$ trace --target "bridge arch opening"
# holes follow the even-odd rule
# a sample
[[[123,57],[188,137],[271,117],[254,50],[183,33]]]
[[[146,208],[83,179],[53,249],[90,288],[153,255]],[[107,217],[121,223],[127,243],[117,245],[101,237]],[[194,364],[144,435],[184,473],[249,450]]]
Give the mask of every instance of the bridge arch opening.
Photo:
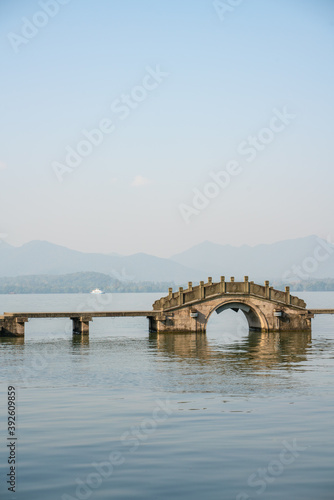
[[[219,314],[226,310],[231,309],[235,312],[241,311],[244,315],[247,321],[248,325],[250,331],[261,331],[262,327],[260,318],[256,312],[249,305],[242,303],[235,302],[231,302],[222,305],[215,309],[215,313]]]
[[[213,341],[216,345],[224,344],[228,344],[236,342],[241,342],[249,336],[249,327],[245,315],[240,310],[237,312],[230,309],[226,309],[220,313],[222,314],[211,314],[206,325],[206,336],[209,341]]]
[[[217,326],[218,322],[212,318],[214,312],[219,315],[227,310],[226,317],[228,329],[232,327],[240,332],[247,333],[250,331],[266,331],[268,327],[266,319],[262,313],[246,303],[237,301],[229,301],[215,307],[210,313],[207,318],[207,329],[210,324]],[[237,314],[233,322],[233,315],[232,311]]]

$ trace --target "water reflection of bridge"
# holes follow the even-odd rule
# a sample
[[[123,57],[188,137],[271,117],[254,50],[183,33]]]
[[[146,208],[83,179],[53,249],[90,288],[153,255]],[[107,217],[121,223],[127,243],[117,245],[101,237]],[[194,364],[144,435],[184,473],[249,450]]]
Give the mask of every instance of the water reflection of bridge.
[[[216,340],[211,341],[206,334],[187,334],[150,333],[150,346],[156,349],[158,354],[184,362],[206,364],[214,358],[223,360],[237,360],[263,368],[266,367],[271,368],[282,364],[286,367],[295,363],[306,362],[308,350],[312,347],[311,332],[277,332],[271,333],[251,332],[243,337],[227,343],[217,343]]]
[[[272,333],[251,332],[226,343],[221,336],[221,342],[217,343],[217,339],[212,340],[204,333],[176,333],[172,334],[166,333],[149,333],[148,347],[155,350],[158,354],[181,361],[205,363],[216,357],[233,359],[241,357],[246,360],[272,364],[281,363],[294,363],[306,360],[307,353],[312,344],[311,332],[276,332]],[[89,347],[90,341],[88,336],[73,336],[67,339],[73,348]],[[26,342],[24,337],[0,337],[0,344],[5,344],[9,346],[24,346]],[[113,340],[109,338],[106,342],[112,347]],[[51,341],[57,341],[57,338],[52,338]]]
[[[279,332],[273,333],[251,332],[233,339],[224,339],[224,335],[213,338],[204,333],[197,334],[187,333],[150,333],[148,338],[140,339],[141,347],[143,355],[149,351],[151,360],[161,366],[156,373],[161,375],[163,380],[170,376],[176,384],[204,384],[212,390],[219,392],[224,386],[225,390],[231,383],[240,384],[240,376],[247,387],[252,385],[251,379],[253,375],[264,377],[263,383],[267,384],[272,382],[265,382],[265,378],[271,375],[275,380],[279,372],[283,375],[278,377],[275,383],[286,384],[284,373],[302,370],[307,361],[312,350],[311,333],[303,332]],[[12,348],[13,354],[18,361],[25,358],[24,351],[30,358],[36,349],[37,357],[28,362],[28,373],[31,372],[31,364],[37,363],[37,367],[33,370],[33,376],[37,376],[51,357],[59,351],[60,343],[64,345],[64,340],[55,338],[39,343],[40,349],[31,348],[30,341],[25,341],[24,337],[16,338],[0,338],[0,345],[6,344],[6,349]],[[87,336],[70,336],[66,341],[66,350],[75,356],[76,362],[80,359],[87,358],[95,349]],[[104,352],[114,351],[115,343],[119,346],[119,338],[108,337],[101,339]],[[110,357],[107,355],[98,372],[98,378],[106,370],[110,375],[114,369],[105,361]],[[26,369],[22,368],[25,374]]]

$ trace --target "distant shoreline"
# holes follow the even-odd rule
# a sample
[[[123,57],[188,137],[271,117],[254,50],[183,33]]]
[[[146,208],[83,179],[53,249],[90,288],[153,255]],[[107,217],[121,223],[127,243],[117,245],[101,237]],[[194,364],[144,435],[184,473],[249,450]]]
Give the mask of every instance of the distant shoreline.
[[[175,286],[175,283],[158,281],[157,282],[145,281],[122,280],[106,274],[94,272],[80,272],[71,274],[57,275],[24,275],[12,277],[0,277],[0,294],[43,294],[82,293],[86,294],[97,288],[101,290],[105,293],[137,293],[158,292],[167,293],[169,286]]]
[[[187,289],[188,284],[181,281],[177,284],[172,281],[140,281],[120,279],[106,274],[94,272],[79,272],[70,274],[56,275],[26,275],[7,277],[0,277],[0,294],[59,294],[78,293],[87,294],[97,288],[106,293],[158,293],[167,294],[170,286],[177,292],[179,285]],[[334,279],[330,278],[322,279],[306,280],[292,283],[274,280],[270,283],[275,289],[284,290],[285,286],[289,284],[291,292],[296,293],[304,291],[334,291]]]

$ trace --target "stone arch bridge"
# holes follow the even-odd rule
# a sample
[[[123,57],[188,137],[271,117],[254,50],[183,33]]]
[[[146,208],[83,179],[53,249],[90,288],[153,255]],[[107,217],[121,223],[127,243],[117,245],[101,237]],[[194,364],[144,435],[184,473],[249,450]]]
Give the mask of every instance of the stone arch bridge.
[[[265,332],[302,331],[311,332],[311,320],[315,314],[334,314],[334,309],[307,309],[306,304],[303,300],[291,295],[289,287],[285,287],[285,292],[276,290],[269,285],[269,281],[265,281],[264,286],[256,284],[246,276],[243,282],[235,282],[233,276],[228,283],[222,276],[219,282],[213,283],[211,277],[206,284],[202,280],[198,286],[193,286],[189,281],[187,290],[180,287],[176,293],[170,288],[167,296],[155,301],[152,311],[107,311],[59,312],[18,312],[4,313],[0,318],[0,336],[24,337],[25,331],[25,323],[34,318],[68,318],[72,320],[73,326],[73,334],[84,335],[89,335],[89,325],[95,317],[105,318],[126,317],[148,317],[150,332],[192,332],[205,333],[208,320],[211,314],[215,311],[219,313],[227,309],[240,310],[246,315],[250,330]]]
[[[235,311],[241,310],[246,317],[250,330],[266,332],[293,331],[311,331],[311,320],[314,316],[315,311],[306,309],[306,304],[303,300],[291,295],[289,287],[285,287],[285,291],[276,290],[269,285],[269,281],[265,281],[264,286],[256,284],[246,276],[243,282],[235,282],[233,276],[229,282],[225,282],[225,277],[221,277],[220,282],[213,283],[211,277],[206,284],[202,280],[198,286],[193,286],[189,281],[187,290],[180,287],[176,293],[170,287],[168,296],[159,299],[153,305],[153,309],[161,313],[157,316],[150,318],[150,331],[163,332],[205,332],[210,315],[214,312],[219,313],[227,309],[231,309]]]

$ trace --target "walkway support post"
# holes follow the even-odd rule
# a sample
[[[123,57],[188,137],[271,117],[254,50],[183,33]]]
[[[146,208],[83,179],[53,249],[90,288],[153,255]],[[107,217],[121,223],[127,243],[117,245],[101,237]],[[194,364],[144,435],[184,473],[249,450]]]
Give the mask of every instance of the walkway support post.
[[[8,315],[2,316],[0,322],[0,336],[9,337],[24,337],[25,333],[25,323],[29,321],[27,317],[11,317],[9,313]]]
[[[79,317],[73,317],[71,318],[73,326],[73,334],[78,335],[89,335],[89,322],[93,320],[91,316],[81,316]]]

